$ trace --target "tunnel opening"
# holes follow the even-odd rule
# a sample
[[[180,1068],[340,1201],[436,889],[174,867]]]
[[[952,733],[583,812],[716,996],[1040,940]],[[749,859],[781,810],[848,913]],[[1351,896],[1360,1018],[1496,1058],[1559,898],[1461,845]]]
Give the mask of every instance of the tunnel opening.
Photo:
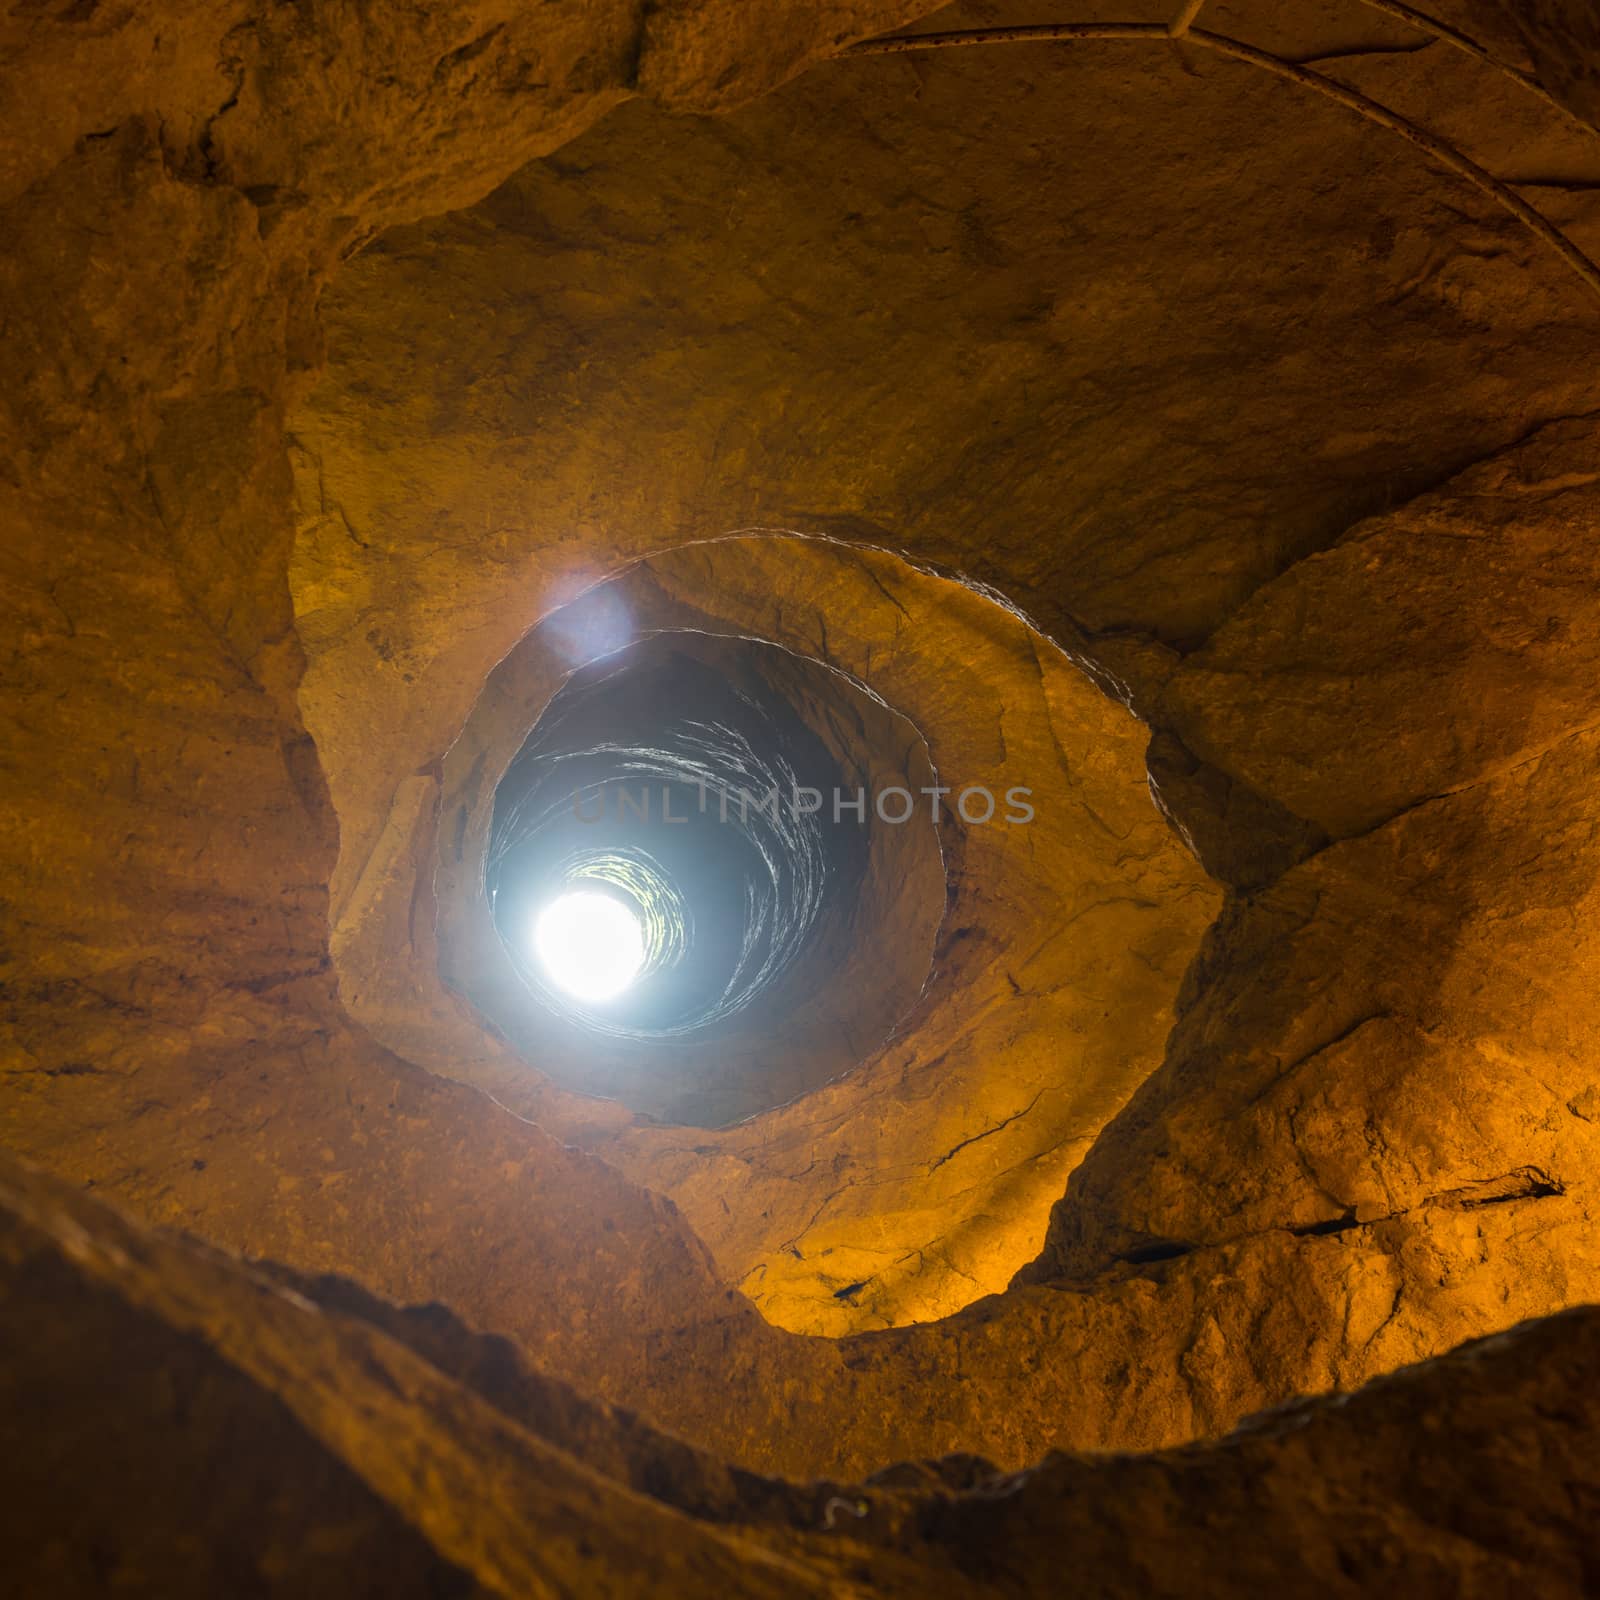
[[[501,1104],[667,1196],[691,1221],[729,1283],[779,1327],[830,1336],[940,1317],[1002,1287],[1038,1253],[1067,1173],[1158,1060],[1182,972],[1217,904],[1214,888],[1150,803],[1145,726],[1100,680],[991,590],[881,548],[782,529],[747,529],[658,551],[578,590],[504,644],[441,762],[403,784],[338,926],[342,994],[375,1032],[442,1075],[478,1082]],[[742,1004],[715,1014],[743,948],[742,854],[771,892],[774,870],[747,835],[792,829],[786,796],[770,801],[780,756],[785,777],[818,792],[801,820],[822,824],[811,926],[785,967],[757,948],[746,973],[770,978]],[[593,1004],[560,989],[530,938],[546,908],[570,893],[597,894],[655,923],[634,983]],[[697,877],[709,840],[738,893]],[[779,889],[805,874],[789,858],[776,864]],[[721,960],[700,924],[720,919]]]
[[[806,719],[825,715],[846,740],[869,737],[868,724],[853,705],[861,691],[771,645],[678,633],[658,635],[578,671],[551,701],[498,785],[485,869],[486,889],[506,951],[535,994],[554,1009],[597,1031],[638,1041],[723,1034],[753,1005],[767,1026],[779,1024],[805,998],[804,989],[839,975],[854,939],[884,932],[859,925],[873,830],[887,826],[847,779],[867,758],[832,749]],[[530,930],[583,891],[624,911],[608,918],[622,955],[630,944],[626,917],[635,919],[639,955],[628,983],[590,1002],[553,980],[572,953],[530,940]]]
[[[918,728],[847,674],[769,641],[672,628],[650,632],[572,669],[542,707],[495,786],[483,850],[481,894],[515,984],[500,983],[486,1003],[492,1019],[559,1082],[659,1119],[717,1128],[761,1113],[847,1074],[887,1038],[924,988],[945,893],[935,772]],[[542,623],[531,646],[561,656],[617,599],[605,586]],[[911,803],[879,804],[887,792]],[[904,885],[920,886],[908,907]]]

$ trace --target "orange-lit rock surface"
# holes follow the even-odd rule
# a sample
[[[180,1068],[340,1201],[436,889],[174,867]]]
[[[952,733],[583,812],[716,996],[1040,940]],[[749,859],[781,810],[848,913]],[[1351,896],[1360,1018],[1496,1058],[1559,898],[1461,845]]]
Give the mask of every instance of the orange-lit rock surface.
[[[1592,1590],[1593,1331],[1596,1284],[1596,557],[1599,299],[1507,214],[1394,137],[1277,79],[1160,39],[828,61],[847,42],[918,21],[916,0],[442,6],[398,12],[229,6],[30,6],[0,19],[0,563],[6,826],[2,836],[4,1562],[31,1593],[1030,1593],[1074,1569],[1109,1593]],[[490,1019],[478,872],[484,792],[526,731],[491,714],[512,683],[532,719],[557,684],[535,626],[597,582],[656,624],[763,640],[848,673],[919,739],[882,768],[1034,790],[1036,823],[1006,834],[939,817],[944,909],[927,858],[872,879],[861,908],[918,934],[855,981],[925,989],[830,1081],[732,1126],[675,1125],[581,1093],[581,1058],[543,1071],[537,1036]],[[1358,0],[1214,1],[1204,21],[1354,84],[1459,142],[1591,251],[1600,249],[1593,20],[1576,4],[1453,3],[1440,14],[1543,82],[1576,117]],[[941,13],[941,27],[1045,20],[1008,0]],[[1358,1388],[1230,1434],[1265,1406]]]
[[[737,1595],[1033,1595],[1060,1585],[1066,1559],[1078,1583],[1106,1595],[1222,1593],[1369,1594],[1382,1585],[1417,1593],[1591,1593],[1597,1574],[1590,1532],[1595,1486],[1595,1380],[1600,1338],[1592,1308],[1529,1325],[1378,1382],[1348,1401],[1310,1401],[1260,1416],[1217,1442],[1142,1456],[1051,1455],[1028,1472],[1005,1475],[971,1454],[899,1465],[859,1482],[790,1484],[740,1471],[533,1371],[514,1343],[473,1334],[440,1306],[404,1311],[338,1279],[302,1280],[149,1231],[71,1188],[8,1161],[0,1178],[0,1439],[7,1449],[7,1494],[0,1516],[11,1578],[25,1593],[679,1595],[720,1587]]]
[[[651,556],[606,587],[607,610],[641,632],[668,625],[770,639],[856,676],[925,732],[930,762],[946,787],[977,786],[996,798],[1025,787],[1033,820],[1012,825],[1002,797],[988,823],[964,822],[958,796],[940,801],[942,864],[931,964],[916,906],[872,901],[902,887],[898,879],[864,895],[851,981],[882,982],[871,966],[880,949],[919,940],[916,987],[889,1038],[865,1040],[838,1081],[723,1130],[664,1127],[551,1085],[534,1041],[517,1051],[498,1046],[446,983],[511,1031],[510,999],[525,990],[500,950],[475,883],[490,789],[561,670],[531,642],[501,663],[434,780],[414,779],[397,794],[397,812],[337,924],[334,946],[346,1003],[375,1036],[436,1071],[482,1083],[503,1105],[579,1143],[678,1204],[728,1275],[778,1324],[811,1334],[928,1320],[1001,1288],[1037,1252],[1047,1211],[1092,1137],[1158,1063],[1180,978],[1219,899],[1148,800],[1141,725],[1018,616],[953,581],[916,572],[894,556],[824,541],[748,535]],[[749,1068],[760,1081],[779,1070],[777,1042]],[[581,1084],[582,1056],[561,1081]]]

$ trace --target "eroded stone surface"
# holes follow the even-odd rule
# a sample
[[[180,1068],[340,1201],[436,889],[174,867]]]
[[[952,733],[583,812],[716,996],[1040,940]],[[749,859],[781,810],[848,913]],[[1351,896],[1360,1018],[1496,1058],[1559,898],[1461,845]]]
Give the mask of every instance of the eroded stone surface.
[[[724,1131],[663,1127],[557,1089],[540,1070],[540,1034],[526,1031],[516,1058],[496,1049],[441,989],[440,974],[508,1031],[519,1007],[536,1020],[536,1003],[505,957],[483,898],[481,864],[494,781],[558,680],[541,637],[564,634],[559,611],[501,664],[444,763],[438,813],[403,793],[400,826],[363,870],[359,914],[342,917],[334,941],[346,1003],[377,1036],[437,1071],[483,1084],[506,1106],[576,1140],[679,1204],[729,1276],[778,1324],[814,1334],[926,1320],[1000,1288],[1039,1250],[1047,1209],[1090,1140],[1158,1063],[1179,981],[1218,898],[1151,807],[1143,767],[1144,729],[1020,618],[958,583],[914,570],[891,555],[823,541],[746,536],[651,556],[604,589],[594,608],[640,631],[683,626],[773,641],[853,675],[922,729],[941,785],[942,925],[925,989],[888,1039],[868,1042],[834,1083]],[[863,940],[906,940],[917,933],[890,904],[862,907]],[[869,948],[843,981],[872,981]],[[566,1089],[582,1076],[582,1054],[555,1076]]]
[[[1106,1595],[1287,1592],[1364,1595],[1381,1582],[1419,1593],[1503,1592],[1509,1584],[1550,1595],[1590,1593],[1600,1330],[1593,1309],[1546,1320],[1375,1383],[1344,1402],[1308,1402],[1263,1416],[1215,1444],[1144,1456],[1057,1455],[1013,1477],[970,1455],[904,1465],[860,1483],[793,1484],[740,1472],[530,1370],[516,1345],[474,1334],[440,1308],[400,1309],[345,1282],[250,1272],[226,1256],[152,1233],[60,1183],[6,1161],[0,1180],[0,1363],[6,1494],[0,1514],[12,1581],[28,1594],[215,1593],[704,1595],[1029,1595],[1058,1582],[1064,1544],[1079,1582]]]
[[[1163,1067],[1082,1167],[1057,1214],[1053,1264],[1077,1270],[1134,1252],[1234,1239],[1270,1227],[1329,1228],[1405,1214],[1439,1197],[1474,1206],[1550,1200],[1587,1219],[1596,1154],[1589,1104],[1595,1043],[1588,1009],[1574,1000],[1594,984],[1596,746],[1592,672],[1582,665],[1593,624],[1592,558],[1573,532],[1587,523],[1592,434],[1563,424],[1389,519],[1364,526],[1269,587],[1173,678],[1170,700],[1187,740],[1345,837],[1232,906],[1210,936]],[[1244,710],[1225,685],[1264,627],[1278,638],[1282,698]],[[1594,1294],[1592,1250],[1586,1244],[1542,1265],[1553,1298]],[[1371,617],[1400,626],[1383,648],[1365,634]]]
[[[1160,52],[1044,52],[841,66],[723,123],[668,122],[635,107],[465,214],[397,234],[346,270],[331,381],[294,417],[305,526],[291,613],[285,415],[321,354],[312,307],[333,258],[380,228],[464,203],[652,81],[670,104],[713,106],[773,84],[840,37],[906,21],[915,5],[658,6],[643,37],[631,9],[435,7],[422,22],[323,9],[161,9],[85,5],[6,17],[3,570],[19,624],[7,638],[6,1025],[4,1140],[154,1218],[409,1298],[443,1297],[592,1392],[638,1404],[725,1459],[857,1479],[891,1458],[963,1450],[1022,1467],[1051,1445],[1154,1448],[1221,1431],[1268,1400],[1344,1386],[1592,1294],[1592,718],[1585,703],[1587,423],[1557,429],[1408,511],[1404,503],[1551,419],[1594,413],[1592,311],[1520,231],[1374,132],[1230,68]],[[1174,809],[1238,816],[1228,778],[1339,842],[1278,852],[1228,912],[1200,958],[1168,1060],[1080,1169],[1034,1280],[937,1322],[828,1342],[778,1333],[729,1287],[674,1206],[497,1105],[379,1050],[337,1004],[326,952],[336,821],[357,871],[385,827],[425,812],[429,761],[461,723],[488,670],[565,582],[756,518],[892,543],[989,579],[1024,601],[1207,766]],[[449,1507],[496,1503],[483,1463],[532,1465],[554,1504],[648,1551],[661,1524],[485,1423],[417,1446],[460,1489],[431,1503],[392,1475],[418,1415],[480,1413],[423,1364],[389,1356],[393,1384],[269,1339],[241,1311],[228,1366],[201,1351],[205,1396],[283,1444],[353,1547],[451,1586],[478,1558]],[[1341,72],[1423,111],[1588,237],[1593,147],[1434,47],[1344,61]],[[1428,662],[1466,737],[1410,720],[1407,680],[1295,699],[1331,651],[1382,680],[1382,638]],[[1388,22],[1322,7],[1225,10],[1305,54],[1414,42]],[[1542,72],[1583,105],[1583,18],[1552,4],[1522,10]],[[1453,1568],[1417,1513],[1385,1525],[1441,1588],[1483,1578],[1481,1489]],[[166,1304],[209,1291],[128,1229],[101,1263]],[[1568,1491],[1568,1472],[1491,1411],[1472,1454]],[[734,1593],[758,1559],[672,1524],[674,1556]],[[1518,1515],[1510,1556],[1555,1587],[1588,1584],[1564,1523],[1542,1567]],[[534,1586],[523,1506],[493,1528],[502,1588]],[[1391,1505],[1468,1454],[1447,1431],[1427,1474],[1386,1440]],[[1573,1413],[1593,1383],[1537,1344],[1549,1412]],[[304,1505],[274,1501],[252,1548],[299,1551]],[[113,1312],[101,1328],[169,1372],[170,1340]],[[1261,1527],[1258,1472],[1208,1535]],[[80,1197],[46,1256],[98,1248]],[[1327,1500],[1274,1573],[1339,1520]],[[44,1360],[54,1330],[27,1317],[7,1324]],[[1250,660],[1262,689],[1239,696],[1221,667]],[[1482,1393],[1449,1362],[1421,1381]],[[294,1380],[299,1422],[261,1400]],[[49,1269],[77,1312],[105,1303]],[[346,1453],[304,1448],[308,1414]],[[1325,1485],[1341,1448],[1294,1467]],[[195,1584],[232,1581],[199,1549]],[[1527,604],[1511,622],[1489,575]],[[316,658],[299,711],[301,640]],[[1399,1438],[1435,1437],[1417,1410]]]
[[[1165,719],[1194,752],[1337,838],[1371,830],[1427,798],[1460,790],[1508,769],[1596,721],[1595,561],[1587,536],[1600,509],[1600,457],[1593,418],[1555,424],[1394,513],[1363,523],[1261,591],[1175,673],[1168,686]]]

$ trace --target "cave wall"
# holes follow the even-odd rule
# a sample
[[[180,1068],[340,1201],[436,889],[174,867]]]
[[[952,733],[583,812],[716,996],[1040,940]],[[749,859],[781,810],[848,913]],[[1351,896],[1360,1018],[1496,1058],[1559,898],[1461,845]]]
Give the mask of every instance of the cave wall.
[[[4,444],[7,773],[18,818],[5,837],[5,1145],[153,1222],[408,1300],[443,1299],[592,1394],[635,1404],[716,1454],[774,1470],[859,1477],[895,1457],[972,1449],[1017,1468],[1052,1446],[1159,1447],[1222,1431],[1266,1402],[1361,1382],[1471,1337],[1590,1298],[1592,722],[1592,312],[1520,235],[1374,136],[1230,84],[1223,120],[1186,144],[1127,107],[1193,75],[1175,63],[904,65],[880,168],[859,184],[904,183],[811,303],[794,297],[820,246],[802,226],[820,177],[785,165],[814,92],[842,132],[815,152],[824,175],[852,168],[882,63],[856,63],[718,123],[670,122],[642,103],[569,143],[632,96],[677,111],[727,111],[849,39],[906,23],[921,7],[858,2],[762,14],[713,4],[636,8],[445,6],[395,24],[347,9],[33,9],[8,16],[0,41],[48,95],[7,89],[3,165]],[[1166,739],[1166,807],[1232,896],[1186,982],[1166,1060],[1084,1156],[1025,1282],[940,1321],[821,1341],[770,1328],[632,1154],[612,1162],[379,1045],[339,1001],[327,930],[406,782],[450,743],[483,681],[559,585],[748,521],[758,502],[798,529],[873,540],[998,584]],[[1351,71],[1411,91],[1537,179],[1563,222],[1591,235],[1582,151],[1440,64],[1382,52]],[[1111,173],[1026,270],[1038,199],[1092,127],[1135,147],[1170,188],[1134,207]],[[1583,110],[1579,22],[1549,6],[1518,19],[1550,84]],[[697,251],[730,230],[763,240],[773,277],[738,274],[726,308],[693,299]],[[1312,184],[1292,249],[1251,251],[1311,144],[1347,182]],[[365,1463],[318,1479],[374,1542],[394,1536]],[[569,239],[601,238],[619,281],[602,290],[527,271],[595,267]],[[869,355],[816,386],[769,380],[815,367],[846,333]],[[338,260],[395,227],[343,268],[327,378],[318,300]],[[886,302],[862,263],[898,249],[907,274]],[[995,202],[980,155],[999,146],[1024,168]],[[967,125],[970,105],[1038,119],[1031,133]],[[1189,301],[1169,303],[1160,261],[1194,273]],[[1059,289],[1061,258],[1083,248],[1090,266]],[[736,210],[730,167],[762,173]],[[1340,51],[1376,36],[1341,19]]]
[[[1254,1392],[1352,1382],[1518,1315],[1587,1294],[1586,1125],[1564,1105],[1583,1090],[1587,1040],[1561,1000],[1587,871],[1535,797],[1509,801],[1495,827],[1408,808],[1525,762],[1586,724],[1587,501],[1592,317],[1582,291],[1495,216],[1369,128],[1228,66],[1183,68],[1141,46],[851,63],[705,126],[630,108],[460,216],[397,232],[354,262],[330,308],[332,363],[296,420],[304,513],[294,584],[312,662],[304,696],[346,830],[343,875],[359,870],[422,741],[444,747],[466,716],[463,693],[542,611],[611,563],[773,512],[798,531],[878,542],[1001,584],[1050,628],[1086,672],[1149,719],[1155,798],[1213,876],[1237,891],[1193,970],[1167,1060],[1075,1178],[1032,1279],[1090,1286],[1048,1336],[1119,1396],[1113,1425],[1043,1405],[1074,1440],[1149,1443],[1231,1419]],[[1238,30],[1322,63],[1542,183],[1538,199],[1586,238],[1592,141],[1490,74],[1357,8],[1231,9]],[[733,1279],[751,1268],[749,1195],[773,1244],[745,1288],[782,1321],[762,1282],[807,1245],[792,1229],[842,1184],[774,1203],[755,1174],[790,1145],[762,1130],[728,1163],[702,1138],[664,1165],[544,1100],[535,1112],[677,1198]],[[1565,1240],[1513,1268],[1509,1219],[1533,1207]],[[1506,851],[1567,885],[1537,892],[1569,907],[1537,918]],[[822,1290],[850,1289],[878,1263],[856,1250],[819,1266]],[[1045,1339],[1029,1310],[988,1309],[994,1343]],[[816,1325],[869,1327],[891,1304],[869,1289]],[[1134,1376],[1119,1358],[1125,1305],[1146,1294]],[[867,1351],[964,1344],[964,1321]],[[951,695],[927,724],[948,738],[977,708]],[[1245,1283],[1204,1304],[1213,1249]],[[531,1107],[515,1061],[493,1068],[500,1097]],[[407,860],[391,886],[411,925],[419,869]],[[811,1172],[831,1146],[811,1136],[788,1170]],[[951,21],[1035,20],[1017,8],[986,7]],[[403,1048],[451,1071],[415,1029]],[[1119,149],[1115,168],[1084,160],[1101,140]],[[381,312],[396,300],[420,308],[403,326]],[[1275,249],[1248,243],[1270,213]],[[993,1442],[995,1417],[963,1421]]]
[[[0,1176],[0,1435],[9,1462],[0,1533],[16,1556],[8,1574],[26,1593],[158,1593],[703,1595],[712,1584],[738,1595],[1031,1595],[1060,1584],[1065,1549],[1077,1581],[1104,1595],[1289,1593],[1362,1596],[1395,1585],[1409,1593],[1585,1595],[1594,1589],[1596,1312],[1589,1307],[1525,1326],[1374,1384],[1353,1397],[1298,1402],[1213,1443],[1146,1455],[1054,1455],[1027,1473],[1003,1474],[973,1455],[900,1465],[863,1481],[792,1484],[739,1471],[531,1369],[514,1343],[475,1333],[439,1307],[402,1310],[343,1281],[254,1274],[221,1253],[149,1232],[108,1206],[6,1158]],[[184,1440],[178,1453],[138,1448],[150,1438]],[[109,1343],[122,1358],[115,1375],[97,1359]],[[73,1390],[62,1406],[41,1377]]]
[[[1181,977],[1220,898],[1149,802],[1142,725],[1020,617],[955,581],[915,570],[890,554],[832,542],[750,534],[651,555],[584,598],[596,613],[646,634],[662,626],[772,641],[862,680],[926,733],[928,755],[945,788],[979,787],[995,798],[995,821],[968,825],[953,797],[941,801],[936,941],[922,956],[921,991],[885,1037],[862,1040],[835,1081],[725,1129],[663,1126],[616,1101],[550,1070],[560,1040],[535,1034],[542,1011],[508,961],[484,903],[481,866],[492,786],[567,667],[540,640],[580,632],[560,607],[499,664],[437,773],[405,784],[332,943],[346,1005],[375,1036],[431,1070],[482,1084],[500,1103],[592,1152],[681,1207],[722,1268],[772,1321],[798,1332],[835,1334],[931,1319],[1000,1289],[1040,1248],[1047,1210],[1092,1139],[1159,1062]],[[923,934],[888,891],[863,894],[856,960],[840,982],[871,982],[870,954]],[[782,1040],[757,1054],[752,1081],[762,1085],[782,1070]],[[1022,786],[1034,819],[1010,826],[1005,795]]]
[[[7,671],[8,771],[24,827],[7,831],[6,1143],[167,1223],[310,1266],[356,1268],[400,1296],[521,1300],[524,1313],[482,1304],[484,1319],[582,1348],[588,1306],[601,1303],[638,1326],[727,1316],[702,1248],[662,1204],[468,1092],[453,1092],[378,1049],[342,1017],[329,979],[326,906],[336,835],[316,757],[294,702],[301,664],[286,579],[292,535],[283,407],[320,351],[311,311],[322,280],[363,231],[465,200],[659,74],[663,96],[691,93],[697,55],[717,104],[769,81],[726,70],[742,30],[775,78],[797,68],[809,48],[900,22],[908,8],[807,9],[804,26],[778,35],[692,7],[638,29],[585,5],[533,21],[466,8],[435,13],[436,30],[385,29],[345,11],[168,17],[29,12],[10,20],[9,58],[55,73],[57,132],[35,133],[27,99],[10,101],[5,292],[8,584],[19,618]],[[90,94],[109,58],[140,58],[147,44],[168,70],[121,78],[109,107]],[[589,1288],[556,1302],[534,1286],[561,1272]],[[176,66],[178,58],[232,63],[219,82]],[[463,1248],[467,1236],[498,1241],[499,1268]],[[228,153],[196,103],[226,110]],[[531,1206],[548,1234],[532,1240],[516,1224]],[[456,156],[436,160],[429,143],[460,133]],[[381,90],[372,104],[347,93],[357,81]]]

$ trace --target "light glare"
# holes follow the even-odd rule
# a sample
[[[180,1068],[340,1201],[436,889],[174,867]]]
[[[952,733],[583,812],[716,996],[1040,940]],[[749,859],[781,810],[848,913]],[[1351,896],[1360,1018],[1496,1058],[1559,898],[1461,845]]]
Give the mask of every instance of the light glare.
[[[541,909],[535,927],[535,950],[552,983],[579,999],[592,1002],[611,999],[633,983],[645,961],[644,933],[640,918],[618,899],[602,893],[575,891],[564,893]]]

